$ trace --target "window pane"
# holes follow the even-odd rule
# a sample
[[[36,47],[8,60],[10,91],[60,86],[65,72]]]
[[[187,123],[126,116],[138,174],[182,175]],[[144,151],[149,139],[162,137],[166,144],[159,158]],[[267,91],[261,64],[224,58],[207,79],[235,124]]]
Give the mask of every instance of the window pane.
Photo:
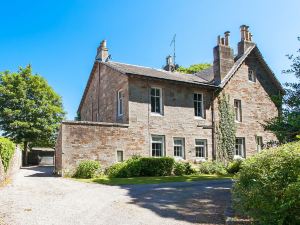
[[[118,162],[122,162],[123,160],[123,151],[117,151],[117,160]]]

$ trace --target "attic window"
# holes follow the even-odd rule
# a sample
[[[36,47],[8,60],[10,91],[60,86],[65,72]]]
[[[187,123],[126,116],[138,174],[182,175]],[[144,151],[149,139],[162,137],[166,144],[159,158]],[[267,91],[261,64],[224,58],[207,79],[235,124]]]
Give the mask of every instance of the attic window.
[[[257,82],[256,81],[254,70],[248,70],[248,77],[249,81],[253,82]]]

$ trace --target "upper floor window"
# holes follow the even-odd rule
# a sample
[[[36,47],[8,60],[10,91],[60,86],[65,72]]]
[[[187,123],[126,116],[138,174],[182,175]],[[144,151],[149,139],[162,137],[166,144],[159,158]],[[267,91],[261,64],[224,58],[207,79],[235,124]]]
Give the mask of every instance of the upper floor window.
[[[263,141],[261,136],[256,136],[256,140],[257,152],[260,152],[262,150],[263,146]]]
[[[152,157],[160,157],[164,156],[164,136],[158,135],[152,135],[151,140],[151,145]]]
[[[198,139],[196,139],[195,142],[195,156],[201,158],[205,158],[206,156],[206,140]]]
[[[162,114],[162,89],[160,88],[151,88],[151,112],[154,113]]]
[[[194,110],[194,115],[197,117],[202,117],[202,118],[204,117],[203,104],[203,95],[199,93],[195,93],[193,94]]]
[[[236,137],[235,150],[235,156],[239,156],[244,158],[245,156],[245,138],[238,137],[237,139]]]
[[[174,138],[174,156],[177,157],[184,158],[184,138]]]
[[[256,80],[254,70],[248,70],[248,77],[249,81],[255,82]]]
[[[119,90],[117,94],[117,108],[118,116],[122,116],[123,114],[123,91],[121,90]]]
[[[242,120],[242,113],[241,100],[239,100],[235,99],[234,102],[235,119],[235,121],[241,122]]]

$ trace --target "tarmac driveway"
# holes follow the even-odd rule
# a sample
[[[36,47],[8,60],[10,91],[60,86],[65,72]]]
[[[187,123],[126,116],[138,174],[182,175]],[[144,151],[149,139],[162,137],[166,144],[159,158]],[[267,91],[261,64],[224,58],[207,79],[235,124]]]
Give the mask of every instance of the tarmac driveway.
[[[175,183],[147,185],[108,186],[96,184],[81,183],[73,180],[51,176],[52,167],[30,167],[21,170],[10,185],[0,188],[0,218],[2,217],[5,224],[10,225],[71,225],[126,224],[130,225],[155,224],[163,225],[168,224],[225,224],[224,212],[230,201],[230,193],[231,181],[227,180],[217,181],[207,181],[184,183]]]

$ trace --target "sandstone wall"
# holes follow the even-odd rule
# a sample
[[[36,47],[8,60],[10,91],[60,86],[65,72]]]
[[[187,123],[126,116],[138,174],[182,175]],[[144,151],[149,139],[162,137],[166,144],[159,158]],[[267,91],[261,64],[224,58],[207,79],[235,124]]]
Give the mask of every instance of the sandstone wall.
[[[224,88],[221,93],[225,93],[229,95],[232,106],[234,105],[234,99],[241,100],[242,110],[242,122],[236,122],[237,130],[236,136],[245,138],[246,157],[257,153],[255,136],[262,136],[264,144],[265,143],[272,140],[277,140],[275,135],[264,130],[262,125],[265,121],[278,115],[278,110],[270,97],[279,93],[278,92],[264,68],[257,59],[254,53],[251,53],[250,55],[242,65]],[[248,80],[248,69],[254,70],[256,75],[256,82],[252,82]],[[220,120],[218,119],[217,99],[215,99],[216,111],[216,121]]]
[[[82,121],[106,122],[115,123],[128,123],[128,80],[127,76],[103,64],[96,64],[91,76],[90,84],[80,112]],[[122,117],[117,117],[117,91],[122,90],[124,94],[124,113]]]
[[[22,154],[21,150],[17,147],[11,160],[9,166],[8,170],[5,173],[4,168],[4,167],[2,164],[1,156],[0,159],[0,183],[4,181],[6,179],[8,179],[14,176],[19,170],[22,164]]]

